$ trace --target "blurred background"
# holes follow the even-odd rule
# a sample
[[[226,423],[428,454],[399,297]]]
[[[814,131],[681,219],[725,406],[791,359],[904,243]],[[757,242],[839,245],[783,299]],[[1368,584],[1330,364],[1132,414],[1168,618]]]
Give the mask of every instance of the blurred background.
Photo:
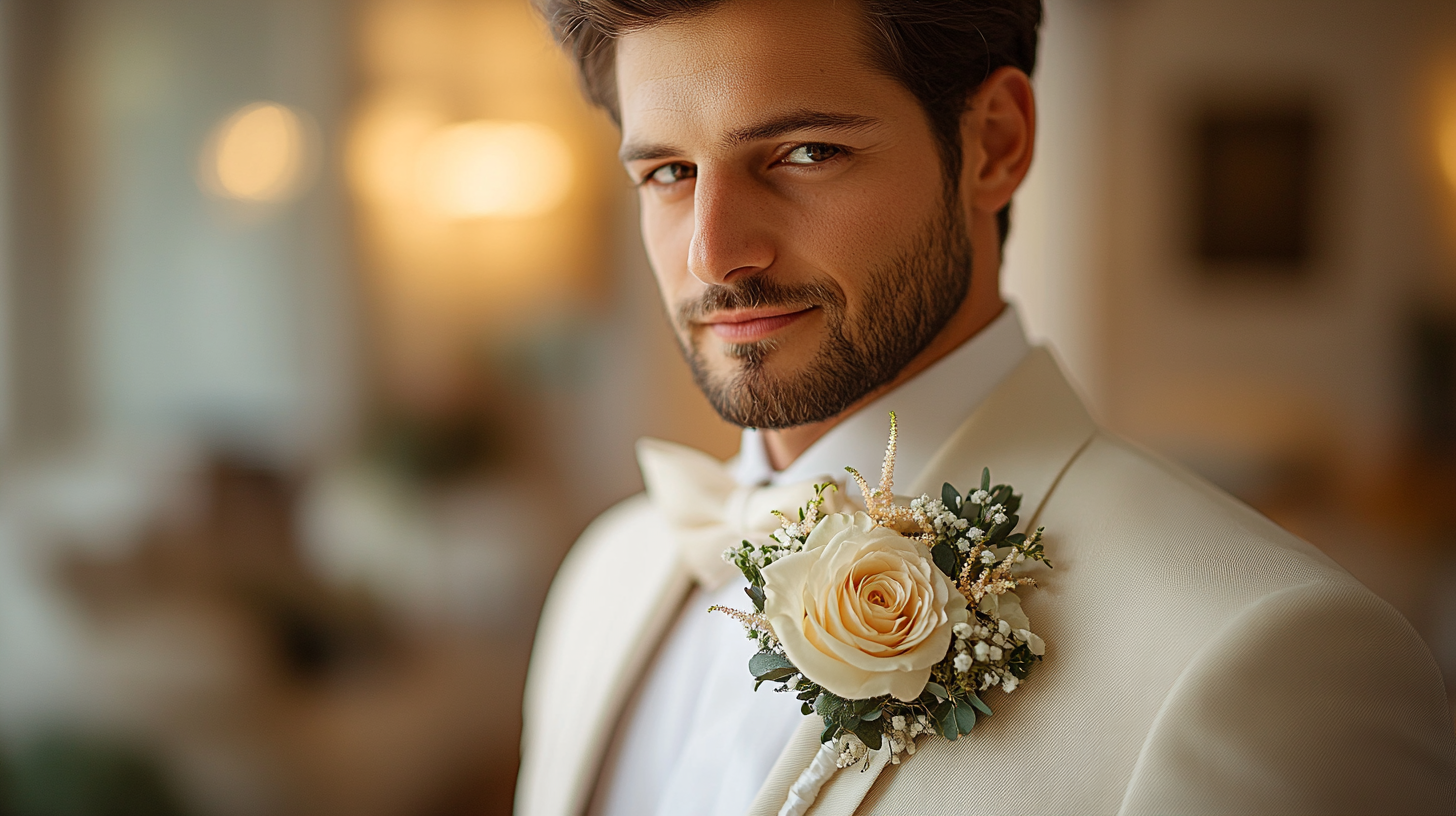
[[[516,770],[519,700],[536,616],[555,564],[592,516],[640,488],[631,442],[650,434],[731,456],[738,438],[697,395],[673,344],[636,236],[635,205],[605,116],[587,108],[525,0],[3,0],[0,4],[0,814],[412,816],[507,813]],[[1322,548],[1406,614],[1456,680],[1456,5],[1446,0],[1048,0],[1040,69],[1038,158],[1016,205],[1003,286],[1037,339],[1053,346],[1104,424],[1199,471]]]

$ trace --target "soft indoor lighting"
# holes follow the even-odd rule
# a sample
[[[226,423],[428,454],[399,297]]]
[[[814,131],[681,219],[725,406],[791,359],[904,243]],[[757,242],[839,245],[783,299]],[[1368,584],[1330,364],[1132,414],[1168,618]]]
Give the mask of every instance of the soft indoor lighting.
[[[1448,182],[1456,188],[1456,105],[1448,105],[1439,124],[1438,137],[1439,160]]]
[[[228,198],[260,202],[281,200],[296,192],[303,175],[305,152],[305,131],[300,117],[287,107],[274,103],[260,102],[245,106],[232,114],[215,128],[203,157],[203,178],[210,191]]]
[[[457,219],[488,217],[508,218],[533,216],[548,212],[562,201],[570,188],[572,172],[571,150],[554,130],[538,123],[481,120],[444,127],[430,136],[421,147],[417,167],[420,192],[426,203],[442,214]]]

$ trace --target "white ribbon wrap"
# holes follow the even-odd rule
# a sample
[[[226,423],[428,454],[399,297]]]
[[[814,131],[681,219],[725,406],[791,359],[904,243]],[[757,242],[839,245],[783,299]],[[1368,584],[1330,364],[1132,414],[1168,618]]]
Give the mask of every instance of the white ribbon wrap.
[[[779,816],[803,816],[813,804],[822,787],[837,769],[837,761],[839,754],[839,740],[832,740],[822,744],[811,762],[789,789],[785,803],[779,812]]]

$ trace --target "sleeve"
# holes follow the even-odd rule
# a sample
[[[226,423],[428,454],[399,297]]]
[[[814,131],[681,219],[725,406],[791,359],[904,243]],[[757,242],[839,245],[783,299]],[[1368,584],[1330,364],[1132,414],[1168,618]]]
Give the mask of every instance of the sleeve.
[[[1352,581],[1301,585],[1273,593],[1240,612],[1195,657],[1170,690],[1143,745],[1120,812],[1124,814],[1456,813],[1456,734],[1439,671],[1422,641],[1397,611]]]

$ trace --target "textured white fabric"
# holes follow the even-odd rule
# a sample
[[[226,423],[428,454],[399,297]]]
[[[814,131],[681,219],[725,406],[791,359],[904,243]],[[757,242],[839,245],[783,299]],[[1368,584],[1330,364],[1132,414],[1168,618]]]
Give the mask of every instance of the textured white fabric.
[[[1036,569],[1042,589],[1028,593],[1024,608],[1047,643],[1047,660],[1015,694],[987,697],[996,713],[958,742],[930,739],[904,764],[837,773],[826,784],[808,815],[948,813],[1456,813],[1456,740],[1436,665],[1405,620],[1313,548],[1187,473],[1095,429],[1048,355],[1036,350],[948,439],[906,493],[975,479],[983,465],[1024,492],[1023,523],[1045,525],[1054,570]],[[651,506],[637,497],[604,516],[574,548],[552,589],[531,663],[517,811],[524,816],[574,816],[584,809],[614,722],[688,588],[684,572],[653,566],[676,552]],[[775,814],[818,749],[819,723],[803,717],[768,771],[749,812]],[[726,761],[734,749],[724,743],[718,757]],[[751,688],[745,668],[735,679]]]
[[[697,449],[656,439],[643,439],[638,442],[638,457],[651,501],[678,540],[680,558],[699,586],[712,591],[742,574],[722,558],[723,551],[746,539],[762,544],[781,525],[774,513],[793,514],[815,497],[814,481],[760,486],[738,484],[727,466]],[[848,505],[844,490],[830,490],[824,494],[823,512],[838,512]]]
[[[916,754],[900,766],[873,766],[864,774],[839,774],[826,784],[809,816],[971,812],[1029,814],[1456,813],[1456,741],[1439,673],[1423,644],[1400,615],[1312,547],[1196,477],[1099,431],[1077,452],[1043,501],[1033,523],[1047,526],[1047,551],[1057,569],[1036,569],[1041,589],[1025,594],[1025,610],[1047,643],[1047,660],[1012,696],[993,691],[985,698],[996,712],[958,742],[924,738]],[[1003,420],[961,434],[931,468],[954,482],[1004,445],[1027,448],[1065,423],[1028,415],[1023,425]],[[817,729],[808,721],[795,734],[750,812],[756,816],[776,814],[796,773],[817,747]],[[979,414],[1011,404],[1051,405],[1056,383],[1017,374]]]
[[[837,769],[840,740],[831,740],[822,744],[807,768],[790,787],[785,801],[777,816],[804,816],[817,798],[818,793],[824,784]]]
[[[530,663],[524,702],[522,765],[517,788],[516,809],[521,814],[581,814],[612,730],[666,629],[680,610],[693,582],[678,557],[678,543],[644,495],[630,498],[602,515],[585,532],[563,562],[543,610]]]
[[[743,450],[759,454],[739,457],[736,492],[725,469],[702,453],[651,439],[638,444],[651,500],[678,532],[689,569],[701,579],[646,672],[635,701],[625,714],[606,759],[589,812],[594,816],[638,816],[642,814],[717,814],[736,816],[745,812],[802,716],[793,695],[754,691],[746,663],[756,649],[734,621],[704,612],[713,603],[745,609],[744,581],[736,573],[723,590],[713,591],[727,579],[701,565],[751,532],[768,533],[775,527],[769,509],[792,512],[812,495],[812,483],[829,479],[844,484],[844,465],[854,463],[873,479],[878,474],[888,432],[888,411],[900,416],[899,473],[912,476],[927,466],[939,442],[950,435],[982,399],[1023,360],[1029,350],[1014,308],[1009,306],[986,329],[910,381],[840,423],[781,474],[753,471],[746,462],[767,464],[757,432],[745,431]]]
[[[689,596],[619,726],[619,732],[603,766],[590,813],[673,816],[689,813],[710,816],[740,816],[745,813],[781,750],[801,720],[800,702],[791,695],[755,691],[746,665],[756,649],[735,621],[705,612],[714,603],[745,609],[749,604],[741,577],[714,592],[696,589]]]

